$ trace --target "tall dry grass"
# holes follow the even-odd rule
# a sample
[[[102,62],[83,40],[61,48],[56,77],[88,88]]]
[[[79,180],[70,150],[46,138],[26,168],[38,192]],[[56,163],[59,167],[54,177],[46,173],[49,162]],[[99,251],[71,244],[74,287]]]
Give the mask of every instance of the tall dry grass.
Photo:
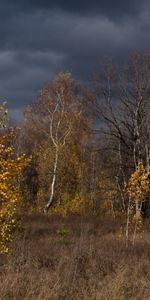
[[[8,300],[12,299],[19,300],[23,299],[50,300],[56,299],[73,300],[79,299],[92,300],[122,300],[127,299],[146,300],[150,299],[150,238],[148,230],[149,226],[148,223],[143,239],[138,238],[135,246],[126,248],[123,239],[118,237],[119,226],[118,222],[110,218],[70,216],[66,219],[55,217],[34,216],[24,218],[24,231],[22,237],[16,241],[13,245],[11,254],[8,257],[0,256],[0,299],[4,299]]]

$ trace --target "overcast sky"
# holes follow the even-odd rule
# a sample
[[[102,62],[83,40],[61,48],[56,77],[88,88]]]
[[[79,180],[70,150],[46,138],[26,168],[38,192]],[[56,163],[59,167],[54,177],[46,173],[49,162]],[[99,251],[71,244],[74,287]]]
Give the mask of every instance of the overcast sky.
[[[107,56],[111,56],[115,59],[124,60],[130,50],[137,48],[144,50],[150,50],[150,0],[75,0],[0,0],[0,99],[7,99],[11,109],[11,115],[16,117],[19,111],[26,105],[35,100],[38,92],[44,84],[49,82],[54,75],[61,71],[70,71],[75,79],[84,80],[89,78],[91,73],[95,71],[99,66],[103,58]]]

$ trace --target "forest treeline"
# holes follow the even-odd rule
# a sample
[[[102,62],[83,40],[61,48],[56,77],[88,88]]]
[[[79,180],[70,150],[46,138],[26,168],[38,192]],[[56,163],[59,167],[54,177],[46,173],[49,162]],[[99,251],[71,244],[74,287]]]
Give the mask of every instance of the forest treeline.
[[[93,75],[91,81],[84,85],[75,81],[69,72],[60,73],[40,91],[35,102],[25,109],[22,122],[19,126],[10,124],[7,120],[7,104],[1,102],[0,115],[0,226],[0,251],[7,252],[9,248],[9,244],[19,226],[19,216],[23,214],[32,214],[36,213],[47,214],[60,214],[64,216],[68,214],[110,214],[113,218],[121,217],[125,218],[125,227],[123,231],[127,245],[130,238],[134,244],[137,231],[143,230],[144,218],[149,217],[150,177],[150,52],[142,53],[135,50],[130,56],[127,63],[123,65],[114,65],[109,58],[104,62],[99,73]]]

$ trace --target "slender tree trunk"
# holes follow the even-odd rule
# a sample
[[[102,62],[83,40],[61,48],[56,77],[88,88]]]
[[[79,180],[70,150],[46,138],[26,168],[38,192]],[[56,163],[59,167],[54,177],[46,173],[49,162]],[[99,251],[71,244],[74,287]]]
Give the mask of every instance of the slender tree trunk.
[[[49,200],[46,205],[44,211],[45,215],[47,213],[49,209],[52,204],[54,196],[55,188],[56,178],[56,174],[58,162],[58,147],[56,147],[55,154],[55,158],[54,165],[53,174],[51,186],[51,192]]]
[[[145,149],[146,147],[146,161],[147,171],[150,172],[150,151],[147,144],[146,145]]]
[[[122,206],[124,211],[126,210],[125,204],[125,200],[123,192],[119,182],[119,178],[117,176],[116,178],[117,184],[118,190],[119,190],[122,202]]]
[[[109,202],[110,200],[111,211],[114,218],[115,220],[115,213],[113,200],[111,196],[111,195],[110,193]]]
[[[134,246],[137,232],[137,228],[140,217],[141,216],[142,202],[141,202],[139,206],[139,202],[137,201],[136,201],[136,209],[135,220],[135,224],[133,236],[133,241],[132,242]]]
[[[129,237],[129,230],[130,216],[130,211],[131,199],[129,198],[128,206],[127,210],[127,214],[126,229],[126,247],[128,247]]]
[[[133,244],[134,246],[135,242],[137,230],[138,220],[139,219],[138,216],[134,216],[136,217],[134,230],[133,237],[132,245]]]

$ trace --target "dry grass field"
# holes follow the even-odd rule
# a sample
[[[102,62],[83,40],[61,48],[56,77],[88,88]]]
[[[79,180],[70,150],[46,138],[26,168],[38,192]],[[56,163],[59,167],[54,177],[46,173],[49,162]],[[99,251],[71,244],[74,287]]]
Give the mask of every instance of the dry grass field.
[[[58,217],[33,216],[24,218],[23,222],[24,228],[22,235],[13,245],[11,253],[7,257],[3,256],[0,257],[0,299],[5,300],[9,300],[13,299],[18,300],[24,299],[33,300],[51,300],[55,299],[60,300],[74,300],[78,299],[91,300],[146,300],[150,299],[150,244],[149,225],[147,220],[146,229],[143,238],[137,237],[136,245],[126,248],[123,238],[119,238],[119,222],[110,218],[102,217],[90,217],[70,216],[65,219]]]

